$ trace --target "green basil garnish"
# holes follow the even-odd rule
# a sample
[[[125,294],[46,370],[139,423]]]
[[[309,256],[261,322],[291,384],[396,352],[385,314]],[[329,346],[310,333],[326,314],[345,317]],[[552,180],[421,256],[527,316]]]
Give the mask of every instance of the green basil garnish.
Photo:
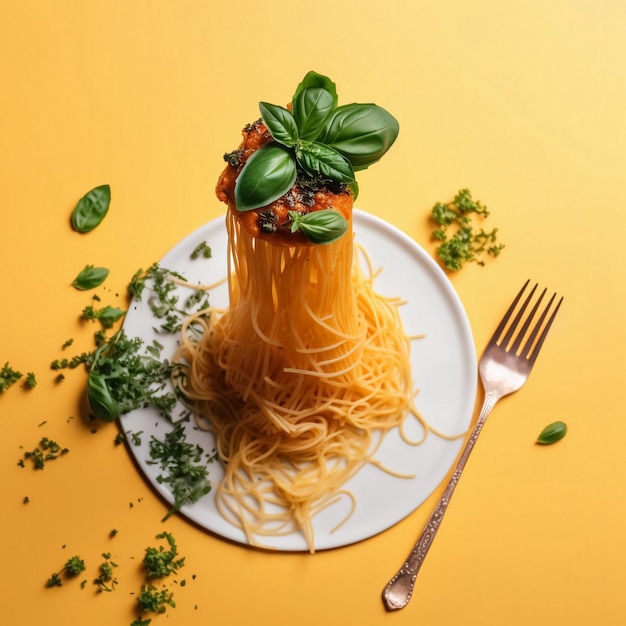
[[[268,204],[276,200],[286,193],[293,185],[296,179],[296,165],[289,152],[284,146],[278,143],[269,143],[257,150],[248,160],[239,174],[235,188],[235,200],[238,210],[243,211],[251,210]]]
[[[335,149],[347,158],[355,170],[365,169],[379,160],[388,150],[394,142],[399,132],[398,122],[384,109],[374,104],[350,104],[336,108],[331,117],[317,140]]]
[[[125,315],[126,311],[119,308],[108,305],[98,310],[97,315],[97,320],[101,323],[102,327],[106,329],[110,328]]]
[[[340,183],[350,184],[355,180],[353,170],[350,164],[340,153],[326,145],[315,142],[303,144],[296,149],[296,156],[298,164],[312,177],[319,173],[330,179]]]
[[[84,269],[79,273],[72,283],[75,288],[79,290],[87,290],[92,289],[102,284],[108,276],[109,272],[108,268],[99,267],[95,267],[92,265],[86,265]]]
[[[537,444],[546,445],[552,444],[563,438],[567,433],[567,425],[561,421],[557,421],[550,424],[544,428],[538,437],[536,442]]]
[[[289,211],[289,216],[292,220],[291,231],[295,232],[299,230],[312,242],[318,244],[327,244],[335,241],[345,234],[348,224],[346,219],[339,212],[329,209],[325,209],[304,214],[301,214],[294,211]]]
[[[294,96],[292,104],[293,116],[297,122],[300,139],[304,140],[313,141],[320,133],[326,121],[332,112],[336,107],[336,101],[332,94],[324,88],[318,87],[309,87],[301,90]]]
[[[298,86],[291,101],[294,102],[301,91],[308,88],[314,88],[316,87],[325,89],[330,94],[333,99],[334,105],[336,107],[338,103],[338,96],[335,83],[329,78],[314,71],[309,71]]]
[[[89,374],[87,388],[87,397],[90,408],[94,415],[100,419],[107,422],[114,422],[120,415],[120,409],[110,390],[107,385],[105,377],[92,370]]]
[[[365,169],[380,159],[394,143],[399,131],[398,122],[384,109],[374,104],[350,104],[339,107],[335,84],[329,78],[310,71],[298,86],[292,98],[292,110],[265,102],[259,104],[262,119],[275,141],[262,147],[250,157],[239,174],[235,186],[235,200],[238,211],[252,210],[268,205],[289,191],[299,175],[305,177],[320,177],[357,189],[354,171]]]
[[[109,209],[111,197],[111,193],[109,185],[101,185],[91,190],[81,198],[72,213],[71,218],[72,227],[79,233],[88,233],[99,225],[106,215]]]
[[[268,103],[261,102],[259,106],[263,120],[275,141],[289,147],[297,145],[299,137],[299,132],[293,115],[286,109],[282,107]]]

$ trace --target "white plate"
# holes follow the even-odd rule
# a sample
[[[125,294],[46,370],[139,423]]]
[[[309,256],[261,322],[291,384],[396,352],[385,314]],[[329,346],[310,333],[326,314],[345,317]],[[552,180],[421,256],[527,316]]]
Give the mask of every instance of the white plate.
[[[355,210],[354,217],[355,239],[369,252],[375,269],[383,268],[375,283],[376,290],[383,295],[403,297],[408,302],[400,308],[407,334],[425,334],[424,338],[412,342],[411,360],[415,385],[420,390],[416,402],[419,411],[433,428],[449,435],[460,435],[466,431],[471,421],[476,390],[476,359],[472,334],[463,307],[445,274],[427,253],[405,234],[377,217]],[[316,550],[340,547],[371,537],[391,527],[415,510],[435,489],[448,473],[462,445],[462,437],[451,440],[440,438],[431,433],[423,444],[413,448],[402,441],[397,431],[390,431],[375,455],[385,466],[414,478],[396,478],[368,464],[345,486],[355,495],[357,509],[345,524],[331,532],[348,510],[348,502],[340,501],[322,512],[314,520]],[[210,222],[189,235],[171,250],[160,262],[160,266],[181,273],[192,283],[208,284],[225,277],[227,246],[224,218]],[[124,431],[143,432],[141,446],[130,446],[139,467],[147,479],[168,503],[174,502],[170,492],[155,480],[160,473],[158,466],[150,465],[148,444],[151,434],[162,440],[170,425],[152,409],[141,409],[123,416],[121,421]],[[248,543],[244,534],[220,517],[211,492],[194,504],[183,507],[181,513],[204,529],[235,542]],[[129,336],[139,336],[149,345],[155,338],[165,346],[162,356],[169,359],[176,348],[176,337],[156,334],[152,328],[158,325],[145,298],[142,302],[132,304],[123,326]],[[286,551],[307,550],[306,543],[300,534],[294,533],[287,536],[261,539],[268,548]],[[201,445],[207,452],[212,450],[214,442],[211,434],[190,427],[186,430],[188,441]],[[228,306],[227,289],[224,285],[210,292],[210,303],[216,306]],[[190,253],[205,240],[212,248],[212,258],[191,260]],[[209,466],[212,483],[218,482],[222,474],[218,463]]]

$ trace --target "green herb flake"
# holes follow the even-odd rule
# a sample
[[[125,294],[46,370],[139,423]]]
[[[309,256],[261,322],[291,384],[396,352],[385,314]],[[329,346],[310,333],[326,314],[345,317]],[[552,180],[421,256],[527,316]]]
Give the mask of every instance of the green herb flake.
[[[212,258],[212,249],[206,241],[203,241],[195,247],[190,256],[193,260],[197,259],[201,257],[207,259]]]
[[[98,587],[98,592],[113,592],[118,582],[115,576],[115,569],[119,566],[111,560],[111,553],[103,553],[102,556],[104,560],[99,567],[99,576],[94,580],[94,584]]]
[[[550,445],[564,438],[567,433],[567,425],[561,421],[557,421],[548,425],[542,430],[535,443],[542,445]]]
[[[164,473],[157,476],[157,482],[170,486],[174,499],[174,505],[165,516],[163,521],[167,520],[170,516],[180,510],[183,505],[196,502],[203,496],[209,493],[212,487],[209,478],[207,463],[211,462],[216,458],[216,454],[208,456],[201,447],[187,442],[183,422],[177,422],[172,430],[166,434],[162,442],[152,435],[149,446],[150,452],[150,464],[159,464]]]
[[[85,563],[81,558],[77,556],[72,556],[66,563],[64,568],[68,575],[72,576],[76,576],[84,571],[85,571]]]
[[[60,573],[53,573],[49,578],[46,583],[46,588],[59,587],[63,585],[62,580],[59,574]]]
[[[126,311],[118,308],[119,307],[106,306],[100,309],[95,309],[91,304],[83,309],[82,315],[82,319],[87,320],[99,321],[103,329],[109,329],[125,315]]]
[[[158,614],[162,614],[167,610],[167,606],[174,607],[176,606],[173,600],[173,593],[165,588],[160,590],[152,584],[144,584],[137,599],[139,606],[143,612],[150,612]]]
[[[68,577],[75,577],[86,570],[84,561],[78,556],[71,556],[62,569],[58,572],[51,574],[47,581],[45,586],[48,588],[55,587],[60,587],[63,585],[62,574],[64,574]]]
[[[15,383],[22,378],[22,373],[14,369],[10,365],[7,361],[0,371],[0,393],[2,393]]]
[[[144,557],[143,564],[147,577],[152,579],[166,577],[175,572],[184,566],[185,558],[183,557],[178,558],[178,552],[175,540],[171,533],[165,532],[156,535],[156,539],[165,539],[168,545],[169,549],[166,550],[162,545],[157,548],[151,547],[146,548]]]
[[[24,382],[24,387],[27,389],[33,389],[37,384],[36,375],[32,372],[28,372],[26,376],[26,378]]]
[[[139,338],[129,339],[121,328],[104,344],[97,349],[92,358],[87,385],[87,395],[90,407],[96,417],[109,422],[114,421],[118,417],[135,409],[150,405],[155,406],[162,415],[169,418],[176,403],[176,394],[165,387],[165,382],[169,380],[174,366],[169,363],[146,354],[142,351],[143,341]]]
[[[151,293],[146,299],[153,314],[157,319],[162,320],[160,330],[170,334],[174,334],[180,331],[184,320],[191,312],[191,305],[196,302],[180,302],[180,296],[177,291],[179,284],[186,284],[185,278],[180,274],[162,267],[154,263],[147,271],[139,270],[133,276],[128,286],[128,291],[133,299],[140,300],[144,297],[144,292],[147,288]],[[201,308],[206,308],[205,302]]]
[[[23,467],[25,466],[24,461],[29,460],[32,462],[34,469],[43,470],[47,461],[55,460],[69,452],[68,448],[63,448],[57,443],[47,437],[43,437],[40,441],[37,447],[32,450],[25,452],[23,456],[22,462],[17,464]]]
[[[432,234],[434,240],[441,242],[436,251],[439,258],[444,267],[450,271],[458,271],[468,262],[475,262],[481,266],[485,265],[484,255],[490,255],[497,258],[505,245],[497,243],[497,228],[489,231],[476,227],[476,221],[486,219],[489,215],[487,208],[479,201],[472,198],[471,192],[467,189],[461,189],[452,201],[448,203],[436,203],[433,207],[430,214],[431,220],[437,225]]]

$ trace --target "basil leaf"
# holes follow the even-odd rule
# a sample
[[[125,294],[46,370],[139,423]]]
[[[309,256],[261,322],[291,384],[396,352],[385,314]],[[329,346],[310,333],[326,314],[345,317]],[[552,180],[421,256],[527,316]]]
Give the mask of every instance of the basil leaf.
[[[296,164],[292,154],[287,148],[277,143],[271,143],[265,145],[258,150],[247,160],[236,181],[235,188],[235,201],[238,211],[247,211],[262,207],[276,200],[289,191],[296,179]]]
[[[120,412],[119,405],[113,397],[104,377],[96,372],[91,370],[88,378],[87,391],[87,397],[90,408],[96,417],[107,422],[112,422],[120,416]]]
[[[567,425],[561,421],[556,421],[544,428],[538,437],[536,443],[543,445],[550,445],[562,439],[567,433]]]
[[[110,185],[101,185],[91,190],[80,199],[72,213],[71,218],[71,225],[78,233],[88,233],[99,225],[106,215],[109,209],[111,197]]]
[[[98,319],[104,328],[111,328],[113,324],[123,317],[127,312],[117,307],[113,307],[108,305],[98,311]]]
[[[316,142],[303,144],[296,149],[296,156],[301,166],[309,175],[314,176],[321,173],[325,177],[337,182],[349,184],[355,180],[353,169],[347,159],[335,150],[325,145]]]
[[[292,221],[291,231],[294,232],[298,230],[302,231],[309,240],[317,244],[327,244],[337,240],[344,235],[347,230],[348,224],[347,220],[339,212],[329,209],[325,209],[308,213],[303,215],[294,211],[289,211],[288,214]]]
[[[318,141],[337,150],[349,160],[355,170],[365,169],[380,159],[392,145],[397,137],[399,130],[399,125],[396,119],[384,109],[374,104],[350,104],[336,108],[327,122],[323,131],[318,137]]]
[[[263,121],[268,128],[273,138],[278,142],[286,146],[291,147],[295,145],[299,137],[298,129],[293,114],[285,108],[268,103],[262,102],[259,105]]]
[[[298,127],[300,139],[313,141],[321,131],[325,122],[329,116],[336,107],[336,102],[331,93],[326,89],[319,87],[307,87],[298,92],[294,98],[292,103],[293,109],[293,116]]]
[[[334,101],[334,107],[336,107],[338,102],[338,96],[335,83],[329,78],[314,71],[309,71],[298,86],[292,98],[292,103],[296,100],[302,90],[317,87],[322,88],[329,92]]]
[[[77,275],[72,284],[77,290],[87,290],[92,289],[102,284],[108,276],[109,272],[108,268],[96,267],[92,265],[86,265],[84,269]]]

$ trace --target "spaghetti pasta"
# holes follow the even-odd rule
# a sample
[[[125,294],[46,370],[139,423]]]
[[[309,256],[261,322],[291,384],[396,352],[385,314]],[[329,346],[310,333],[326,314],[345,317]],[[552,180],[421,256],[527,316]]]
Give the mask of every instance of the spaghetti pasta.
[[[253,545],[264,535],[302,531],[312,551],[314,544],[312,516],[339,493],[347,480],[372,458],[380,434],[403,423],[411,412],[421,420],[413,406],[414,392],[409,359],[410,341],[403,329],[397,302],[376,294],[373,275],[361,266],[362,252],[348,235],[327,246],[278,247],[248,235],[231,210],[226,217],[230,251],[229,310],[214,310],[209,318],[188,319],[187,324],[205,324],[200,340],[184,331],[179,359],[189,364],[183,392],[193,402],[199,425],[214,432],[219,458],[224,461],[225,477],[215,490],[218,507],[224,517],[244,530]]]
[[[228,164],[218,183],[217,196],[227,204],[229,308],[186,321],[178,359],[186,365],[187,375],[179,380],[183,394],[192,403],[199,427],[212,430],[225,475],[216,489],[216,503],[223,517],[244,531],[250,544],[261,545],[263,536],[302,532],[311,551],[314,547],[313,519],[317,512],[344,496],[351,497],[343,485],[371,459],[385,432],[402,425],[410,414],[423,423],[414,406],[414,393],[409,357],[411,340],[404,331],[398,308],[400,301],[380,296],[374,289],[375,276],[365,252],[354,244],[352,230],[353,191],[345,182],[329,180],[325,167],[311,174],[311,163],[326,157],[344,173],[353,171],[350,161],[333,149],[317,147],[304,161],[307,171],[294,174],[294,185],[281,193],[271,192],[272,201],[265,204],[256,197],[260,184],[246,168],[256,152],[271,155],[272,167],[290,163],[289,145],[268,150],[275,140],[263,119],[245,128],[241,148],[225,157]],[[360,143],[354,159],[360,170],[378,159],[394,141],[398,123],[376,105],[350,105],[359,125],[370,116],[376,118],[371,136],[378,136],[369,155]],[[311,117],[299,122],[298,115],[332,98],[334,87],[327,78],[310,73],[298,88],[294,124],[303,123],[310,134]],[[319,226],[333,223],[333,239],[318,246]],[[291,113],[273,106],[274,116],[270,126]],[[247,170],[246,188],[237,194],[237,181]],[[248,192],[245,209],[239,210],[236,201]],[[332,120],[327,130],[317,130],[328,138],[334,133]],[[202,326],[200,338],[185,328]],[[266,162],[257,158],[254,173]],[[301,143],[299,149],[312,150],[310,143]],[[327,218],[319,222],[317,210]],[[327,111],[315,118],[324,121]],[[297,227],[306,221],[307,229]]]

